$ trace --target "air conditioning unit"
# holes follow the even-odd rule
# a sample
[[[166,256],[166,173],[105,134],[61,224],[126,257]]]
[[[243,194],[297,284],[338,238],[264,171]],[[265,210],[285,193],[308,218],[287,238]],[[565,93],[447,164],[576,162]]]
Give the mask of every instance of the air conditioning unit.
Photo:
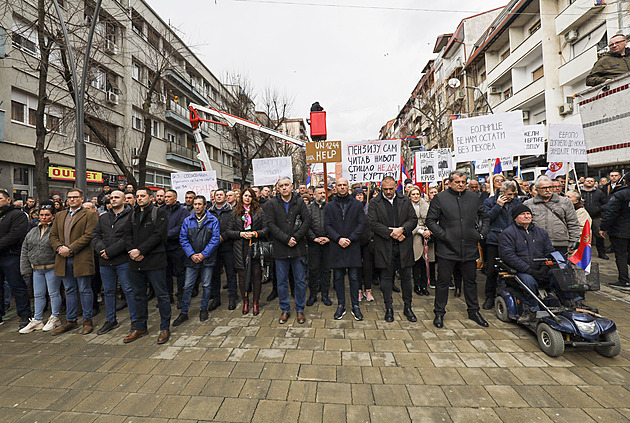
[[[118,48],[118,46],[114,42],[110,40],[106,40],[105,47],[105,51],[109,54],[113,55],[117,55],[119,51]]]
[[[574,29],[570,30],[564,35],[565,41],[565,42],[569,44],[574,44],[576,41],[577,43],[578,37],[579,35],[577,30],[572,30]]]
[[[568,115],[573,113],[574,108],[572,103],[566,103],[561,106],[558,107],[559,111],[559,114],[562,116]]]
[[[491,94],[501,94],[502,92],[501,87],[495,86],[492,86],[488,87],[488,92]]]
[[[526,110],[523,110],[522,112],[523,120],[529,120],[530,116],[530,112]]]
[[[106,94],[106,98],[108,103],[114,104],[117,105],[119,101],[119,95],[111,91],[108,91]]]

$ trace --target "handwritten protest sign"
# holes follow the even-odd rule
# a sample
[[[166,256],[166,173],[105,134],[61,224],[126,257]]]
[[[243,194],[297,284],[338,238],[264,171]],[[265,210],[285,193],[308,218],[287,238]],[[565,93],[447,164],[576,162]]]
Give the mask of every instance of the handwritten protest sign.
[[[520,154],[514,154],[517,155],[541,155],[545,153],[545,125],[541,124],[539,125],[530,125],[524,126],[524,134],[525,150]]]
[[[210,194],[212,190],[218,189],[216,174],[216,171],[198,171],[194,172],[187,172],[171,173],[171,181],[172,189],[176,191],[181,202],[184,200],[186,191],[192,191],[199,195],[203,195],[207,200],[210,199]]]
[[[582,126],[578,124],[549,124],[549,134],[547,158],[547,162],[587,162],[586,145]]]
[[[524,139],[522,117],[522,112],[519,110],[510,112],[494,114],[471,118],[453,120],[453,129],[454,147],[456,162],[477,161],[486,160],[491,157],[500,157],[513,155],[515,151],[523,150]]]
[[[418,183],[434,182],[438,179],[437,172],[437,150],[432,150],[430,151],[415,152],[415,167],[414,172],[415,178],[415,182]]]
[[[475,174],[478,175],[493,173],[496,159],[487,160],[475,161]],[[513,157],[511,156],[501,157],[501,166],[503,171],[513,170],[514,166]]]
[[[341,158],[341,141],[318,141],[314,142],[306,142],[306,163],[333,163],[340,162]]]
[[[401,145],[400,140],[377,140],[373,141],[349,142],[342,142],[342,166],[344,178],[347,178],[350,184],[357,182],[380,182],[386,176],[392,176],[395,180],[399,180],[401,159]]]
[[[293,182],[293,174],[291,157],[275,157],[271,158],[252,159],[252,167],[255,186],[273,185],[278,181],[280,177],[289,177]]]
[[[437,176],[436,180],[442,180],[449,176],[450,172],[454,170],[452,152],[450,148],[441,148],[437,150],[436,156],[437,168]]]

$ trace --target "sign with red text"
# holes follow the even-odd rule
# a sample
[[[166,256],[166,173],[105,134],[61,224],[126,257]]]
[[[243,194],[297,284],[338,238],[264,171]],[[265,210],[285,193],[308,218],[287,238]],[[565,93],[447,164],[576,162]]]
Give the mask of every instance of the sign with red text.
[[[396,181],[399,179],[401,163],[401,144],[400,140],[373,140],[375,141],[342,142],[342,164],[343,176],[348,179],[349,183],[376,182],[380,182],[386,176],[392,176]]]
[[[197,195],[203,195],[208,201],[211,197],[211,191],[218,189],[216,174],[216,171],[197,171],[195,172],[185,172],[171,173],[171,181],[172,189],[177,192],[179,201],[183,203],[183,200],[187,191],[193,191]]]
[[[75,181],[75,170],[71,168],[55,166],[49,166],[48,175],[50,179],[58,180]],[[86,178],[88,183],[103,183],[103,176],[102,172],[86,171]]]

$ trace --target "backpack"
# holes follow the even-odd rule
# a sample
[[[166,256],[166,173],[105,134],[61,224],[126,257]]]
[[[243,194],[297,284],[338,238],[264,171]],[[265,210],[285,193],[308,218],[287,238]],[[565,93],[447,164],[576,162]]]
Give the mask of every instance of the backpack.
[[[158,210],[159,209],[155,206],[154,205],[151,211],[151,221],[154,222],[155,222],[157,217]],[[130,221],[131,219],[132,226],[135,225],[135,212],[132,212],[130,216]]]

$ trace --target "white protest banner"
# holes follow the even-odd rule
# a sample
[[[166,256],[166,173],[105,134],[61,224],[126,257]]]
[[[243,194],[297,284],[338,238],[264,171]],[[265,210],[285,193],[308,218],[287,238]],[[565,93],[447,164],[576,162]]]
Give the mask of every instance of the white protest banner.
[[[401,144],[400,140],[376,140],[372,141],[348,142],[342,142],[342,162],[343,176],[348,179],[350,184],[358,182],[380,182],[386,176],[392,176],[395,180],[399,179],[401,163]]]
[[[437,172],[438,172],[436,180],[442,180],[447,177],[448,177],[451,171],[454,170],[452,152],[450,148],[441,148],[437,150],[437,154],[436,158],[437,166]]]
[[[493,172],[495,167],[496,159],[489,160],[483,160],[475,162],[475,175],[489,174],[489,168]],[[501,167],[503,171],[513,170],[514,166],[513,156],[501,157]],[[491,164],[492,168],[490,168],[490,160]]]
[[[586,145],[582,126],[578,124],[549,124],[549,130],[547,162],[587,162]]]
[[[415,153],[414,173],[415,177],[415,182],[418,183],[434,182],[438,179],[436,169],[437,171],[436,150],[429,151],[423,151]]]
[[[183,204],[183,200],[187,191],[192,191],[199,195],[203,195],[208,201],[211,197],[210,196],[211,191],[218,189],[216,174],[216,171],[197,171],[195,172],[185,172],[171,173],[171,181],[172,189],[176,191],[178,195],[178,198]]]
[[[540,124],[538,125],[528,125],[524,126],[524,131],[525,151],[521,154],[514,154],[517,155],[541,155],[545,153],[545,124]]]
[[[459,119],[452,121],[455,157],[456,162],[478,161],[485,160],[491,157],[500,157],[512,155],[516,152],[524,150],[524,141],[522,115],[520,110],[509,112],[469,118]]]
[[[278,180],[282,177],[288,177],[293,183],[293,176],[292,161],[291,157],[275,157],[271,158],[252,159],[252,168],[255,187],[256,186],[275,185]]]

